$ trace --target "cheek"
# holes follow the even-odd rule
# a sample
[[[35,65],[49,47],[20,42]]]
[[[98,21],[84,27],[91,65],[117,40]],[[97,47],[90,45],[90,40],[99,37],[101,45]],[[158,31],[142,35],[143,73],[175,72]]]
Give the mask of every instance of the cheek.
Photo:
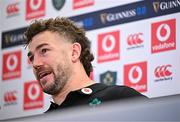
[[[44,61],[45,64],[49,66],[53,69],[54,73],[57,73],[57,68],[58,66],[63,67],[69,65],[70,65],[70,59],[66,53],[65,52],[63,53],[58,53],[57,55],[57,53],[52,56],[50,57],[52,58],[48,58],[48,59]]]
[[[35,69],[33,67],[33,72],[36,78],[37,78],[37,73]]]

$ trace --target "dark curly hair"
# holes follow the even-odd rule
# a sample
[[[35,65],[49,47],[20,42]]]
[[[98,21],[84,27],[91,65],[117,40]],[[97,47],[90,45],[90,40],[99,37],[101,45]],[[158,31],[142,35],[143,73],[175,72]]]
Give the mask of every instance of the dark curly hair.
[[[87,75],[89,76],[91,71],[92,71],[92,65],[91,63],[94,59],[94,57],[90,51],[90,46],[91,44],[89,40],[85,35],[85,33],[84,29],[77,27],[74,22],[67,18],[61,17],[63,18],[58,17],[56,18],[52,18],[45,20],[36,20],[29,26],[24,34],[26,39],[25,44],[26,48],[30,42],[31,42],[33,37],[38,34],[44,31],[47,31],[56,32],[62,36],[63,36],[69,39],[66,41],[69,41],[73,43],[77,42],[78,43],[81,45],[82,50],[80,55],[80,59],[81,63],[82,63]]]

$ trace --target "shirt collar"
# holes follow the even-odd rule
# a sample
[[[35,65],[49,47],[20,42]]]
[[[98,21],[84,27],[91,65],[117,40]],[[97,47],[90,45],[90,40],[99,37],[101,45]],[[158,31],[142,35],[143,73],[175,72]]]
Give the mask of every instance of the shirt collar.
[[[100,83],[96,83],[89,86],[85,87],[84,87],[78,90],[70,92],[68,95],[77,94],[85,95],[89,96],[95,94],[95,93],[104,89],[108,86],[107,85]],[[58,106],[58,104],[57,104],[52,101],[51,100],[51,105],[52,103],[54,107]]]

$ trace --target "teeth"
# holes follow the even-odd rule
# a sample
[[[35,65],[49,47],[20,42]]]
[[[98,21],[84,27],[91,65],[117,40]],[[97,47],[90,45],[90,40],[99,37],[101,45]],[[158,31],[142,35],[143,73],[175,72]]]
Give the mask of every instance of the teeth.
[[[39,78],[41,78],[49,74],[51,72],[46,72],[42,73],[39,73]]]
[[[45,75],[45,74],[41,74],[40,77],[46,76]]]

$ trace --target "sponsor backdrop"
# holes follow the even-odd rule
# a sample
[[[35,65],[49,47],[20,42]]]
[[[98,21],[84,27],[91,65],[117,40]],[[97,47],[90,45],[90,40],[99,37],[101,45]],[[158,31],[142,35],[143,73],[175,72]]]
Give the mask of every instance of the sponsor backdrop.
[[[112,84],[125,85],[129,86],[146,95],[150,98],[180,94],[180,49],[180,34],[178,34],[180,30],[180,0],[153,0],[149,1],[129,0],[110,0],[106,1],[102,0],[23,0],[1,0],[0,5],[1,9],[0,30],[1,39],[0,44],[1,49],[0,54],[1,58],[0,63],[1,68],[0,69],[1,76],[0,85],[0,119],[4,119],[40,114],[47,110],[51,99],[48,95],[43,93],[32,72],[32,68],[28,61],[26,54],[27,53],[22,44],[24,40],[23,34],[30,22],[37,19],[43,19],[52,17],[63,16],[68,17],[76,22],[78,26],[84,27],[92,43],[92,51],[95,57],[93,63],[94,69],[90,77],[97,82],[101,82],[110,85]]]

